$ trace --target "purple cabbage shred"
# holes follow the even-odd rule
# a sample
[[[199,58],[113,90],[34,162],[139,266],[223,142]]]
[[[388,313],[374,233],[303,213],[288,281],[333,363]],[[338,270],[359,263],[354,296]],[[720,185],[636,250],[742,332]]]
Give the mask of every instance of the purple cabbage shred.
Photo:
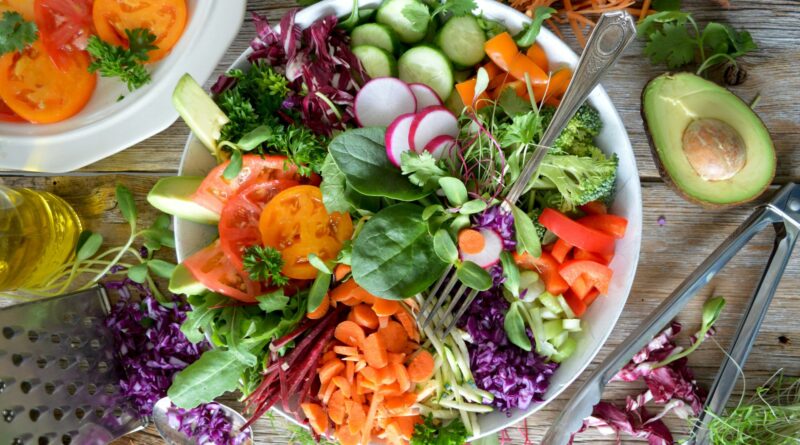
[[[167,420],[170,426],[185,434],[200,444],[231,445],[240,445],[246,443],[249,438],[247,431],[235,430],[231,420],[219,404],[211,402],[188,410],[172,406],[167,413]]]
[[[503,209],[500,205],[487,208],[483,213],[478,215],[474,223],[475,229],[485,228],[493,230],[500,235],[503,241],[503,246],[505,250],[514,250],[516,246],[516,239],[515,235],[513,214]]]

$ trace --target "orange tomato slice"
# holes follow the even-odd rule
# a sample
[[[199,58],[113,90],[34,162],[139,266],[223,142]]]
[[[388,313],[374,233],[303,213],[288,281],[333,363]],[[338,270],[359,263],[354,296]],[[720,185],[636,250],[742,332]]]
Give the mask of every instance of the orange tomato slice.
[[[328,213],[323,204],[321,191],[317,186],[303,185],[289,188],[279,193],[265,206],[260,218],[259,227],[264,244],[273,247],[281,252],[284,263],[282,273],[292,279],[314,279],[318,271],[308,262],[308,256],[313,253],[325,261],[335,259],[343,245],[344,241],[349,240],[353,232],[352,221],[348,213]]]
[[[0,58],[0,98],[19,116],[33,123],[51,123],[61,121],[78,113],[90,99],[96,84],[96,75],[88,73],[89,57],[85,52],[69,52],[67,61],[61,69],[49,57],[41,41],[37,41],[20,53],[16,52],[8,53]]]
[[[159,48],[149,52],[149,62],[153,62],[164,58],[180,39],[186,25],[187,17],[187,7],[186,0],[95,0],[93,10],[93,22],[98,35],[104,41],[120,46],[127,46],[126,29],[146,28],[156,36],[155,45]]]
[[[6,11],[13,11],[18,12],[22,15],[24,19],[29,21],[34,20],[34,0],[0,0],[0,17]]]

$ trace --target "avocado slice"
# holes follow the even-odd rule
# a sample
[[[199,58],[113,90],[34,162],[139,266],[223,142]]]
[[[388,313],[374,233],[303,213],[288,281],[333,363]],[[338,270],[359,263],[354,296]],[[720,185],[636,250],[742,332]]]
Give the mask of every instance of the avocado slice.
[[[174,270],[170,278],[168,289],[172,294],[195,295],[201,295],[207,292],[208,290],[201,282],[194,278],[194,277],[184,265],[179,264]]]
[[[216,224],[220,221],[218,214],[198,204],[192,200],[192,196],[198,189],[204,178],[192,176],[175,176],[160,179],[149,192],[147,199],[152,206],[166,213],[182,219],[203,224]]]
[[[763,193],[775,176],[776,156],[771,136],[763,123],[747,104],[729,90],[691,73],[666,73],[651,80],[645,87],[642,94],[642,114],[654,159],[663,179],[687,200],[709,207],[727,207],[751,201]]]
[[[188,73],[181,77],[173,92],[172,101],[175,108],[194,134],[207,148],[212,155],[219,161],[223,158],[217,144],[221,134],[222,127],[229,122],[229,119],[214,101]]]

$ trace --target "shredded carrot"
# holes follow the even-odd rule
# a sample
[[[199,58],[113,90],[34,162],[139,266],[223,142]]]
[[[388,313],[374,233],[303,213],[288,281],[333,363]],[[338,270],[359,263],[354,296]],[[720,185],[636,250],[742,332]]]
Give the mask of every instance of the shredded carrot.
[[[651,2],[651,0],[644,0],[639,17],[640,21],[641,20],[646,16],[650,6]]]

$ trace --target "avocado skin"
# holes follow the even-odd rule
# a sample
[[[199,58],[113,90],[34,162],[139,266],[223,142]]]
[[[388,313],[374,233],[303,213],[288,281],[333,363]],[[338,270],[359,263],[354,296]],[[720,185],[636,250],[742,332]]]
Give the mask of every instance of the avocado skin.
[[[769,179],[762,188],[748,198],[730,203],[715,203],[703,200],[696,197],[687,192],[675,182],[663,163],[652,135],[645,110],[645,96],[651,83],[662,76],[674,76],[682,73],[695,74],[688,72],[667,72],[651,77],[643,88],[640,97],[640,112],[644,128],[652,158],[662,180],[677,194],[685,200],[689,202],[711,210],[718,209],[725,209],[740,206],[756,199],[762,195],[771,185],[776,173],[775,169],[773,168]],[[771,143],[772,137],[770,133],[770,143],[772,158],[772,164],[776,166],[777,160],[775,150]],[[721,86],[734,98],[749,108],[749,105],[734,93]],[[757,113],[753,112],[753,114],[769,133],[769,131],[761,118]]]

